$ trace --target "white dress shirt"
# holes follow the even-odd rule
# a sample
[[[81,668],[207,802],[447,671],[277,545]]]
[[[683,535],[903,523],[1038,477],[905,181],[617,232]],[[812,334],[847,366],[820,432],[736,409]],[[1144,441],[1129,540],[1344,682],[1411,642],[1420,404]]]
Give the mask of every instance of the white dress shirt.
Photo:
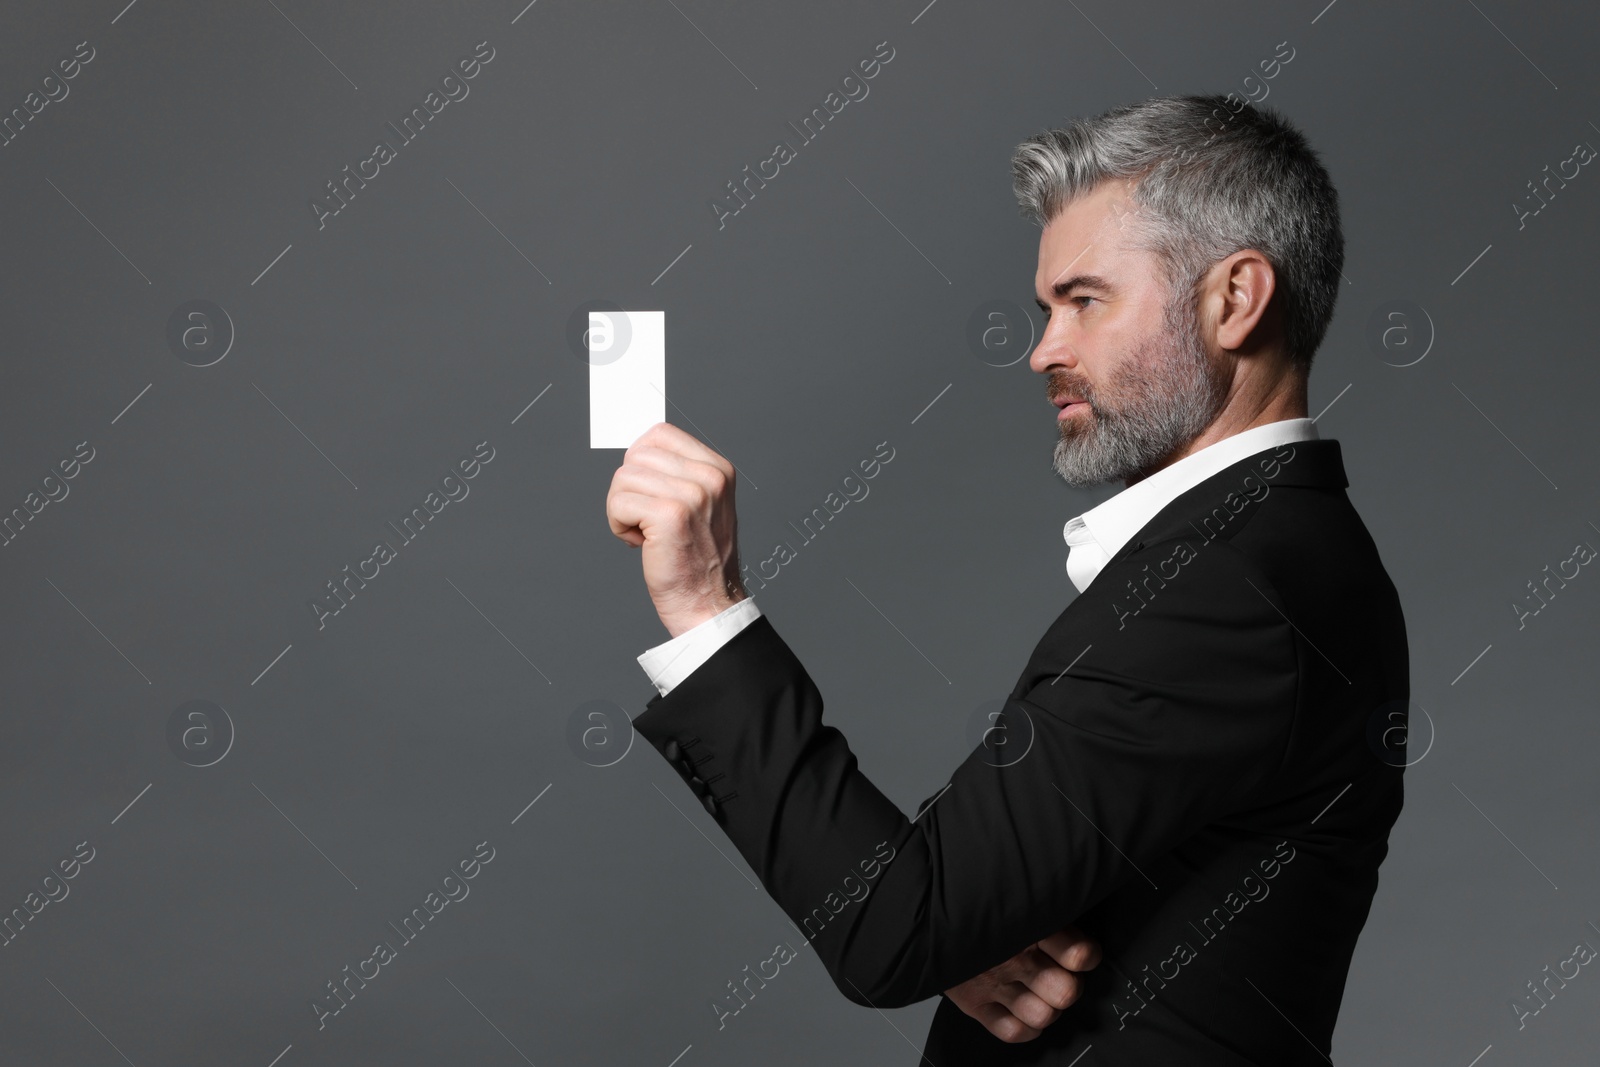
[[[1065,567],[1074,586],[1082,593],[1114,555],[1172,500],[1227,467],[1253,454],[1285,444],[1318,439],[1313,419],[1295,418],[1264,424],[1215,442],[1165,467],[1065,523],[1063,535],[1069,551]],[[750,595],[717,615],[636,657],[663,697],[724,644],[762,614]]]
[[[1256,453],[1288,443],[1318,439],[1314,423],[1311,418],[1296,418],[1264,424],[1215,442],[1159,470],[1064,524],[1063,535],[1070,551],[1066,564],[1068,576],[1080,593],[1085,590],[1099,572],[1131,538],[1175,498],[1229,466]]]

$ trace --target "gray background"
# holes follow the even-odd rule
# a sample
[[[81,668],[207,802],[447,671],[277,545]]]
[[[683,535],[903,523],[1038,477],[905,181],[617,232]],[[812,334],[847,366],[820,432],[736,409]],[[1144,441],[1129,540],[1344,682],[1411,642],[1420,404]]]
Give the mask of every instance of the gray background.
[[[910,812],[966,755],[973,710],[1007,692],[1040,633],[1070,600],[1061,523],[1112,492],[1069,490],[1049,469],[1056,429],[1040,375],[984,361],[963,336],[973,308],[996,297],[1029,306],[1038,232],[1015,211],[1006,163],[1012,146],[1041,128],[1156,93],[1239,91],[1284,40],[1296,51],[1266,97],[1308,132],[1343,194],[1347,281],[1310,387],[1322,434],[1341,440],[1355,499],[1396,582],[1409,620],[1414,696],[1433,723],[1350,976],[1333,1051],[1341,1063],[1569,1063],[1593,1057],[1600,979],[1589,967],[1519,1033],[1507,1002],[1600,922],[1593,648],[1600,581],[1588,568],[1520,631],[1511,603],[1581,540],[1596,545],[1593,311],[1600,178],[1588,167],[1520,231],[1512,204],[1581,140],[1600,145],[1592,5],[1471,0],[1414,4],[809,3],[243,3],[10,3],[0,15],[0,111],[10,112],[85,38],[98,54],[0,155],[4,248],[0,511],[14,507],[84,439],[96,457],[1,553],[0,911],[16,907],[83,840],[96,857],[0,954],[0,1061],[45,1064],[654,1064],[915,1063],[936,1000],[881,1014],[846,1002],[807,949],[720,1032],[708,1003],[794,931],[677,776],[641,743],[611,767],[568,742],[571,718],[589,700],[614,702],[613,750],[654,691],[633,657],[666,637],[645,593],[636,552],[608,533],[603,500],[622,451],[588,449],[587,370],[562,339],[573,309],[595,298],[667,313],[669,416],[737,463],[743,556],[759,561],[882,440],[896,457],[757,600],[811,672],[868,776]],[[306,604],[483,439],[497,456],[427,531],[320,632]],[[497,50],[470,89],[320,231],[307,203],[482,40]],[[706,204],[886,39],[896,56],[831,126],[720,232]],[[496,859],[322,1031],[308,1003],[485,839]],[[238,332],[226,359],[203,369],[181,362],[165,341],[168,314],[192,298],[217,302]],[[235,735],[224,759],[203,769],[183,763],[165,739],[173,709],[196,698],[225,707]],[[1399,298],[1420,304],[1437,336],[1418,364],[1367,343],[1368,315]]]

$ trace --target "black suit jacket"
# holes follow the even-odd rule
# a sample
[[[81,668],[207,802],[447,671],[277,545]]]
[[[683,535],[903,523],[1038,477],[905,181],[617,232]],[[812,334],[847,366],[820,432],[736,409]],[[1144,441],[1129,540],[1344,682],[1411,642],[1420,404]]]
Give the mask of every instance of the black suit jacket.
[[[911,820],[861,773],[843,735],[823,721],[823,697],[767,617],[756,619],[664,697],[654,697],[632,725],[679,770],[785,913],[804,931],[836,985],[851,1002],[885,1009],[941,996],[924,1049],[934,1065],[1067,1064],[1093,1044],[1093,1065],[1326,1064],[1346,974],[1401,804],[1409,656],[1400,602],[1370,537],[1348,498],[1339,442],[1320,439],[1261,452],[1232,465],[1176,498],[1136,534],[1043,634],[997,720],[1007,744],[980,744]],[[941,994],[1072,922],[1099,940],[1107,953],[1077,1002],[1032,1042],[1002,1043]]]

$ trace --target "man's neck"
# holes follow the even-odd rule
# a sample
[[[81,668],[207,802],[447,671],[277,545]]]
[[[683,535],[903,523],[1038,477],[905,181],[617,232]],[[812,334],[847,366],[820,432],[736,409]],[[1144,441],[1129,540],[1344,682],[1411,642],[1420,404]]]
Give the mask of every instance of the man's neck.
[[[1129,487],[1172,464],[1213,444],[1255,427],[1289,419],[1307,417],[1308,408],[1305,388],[1302,382],[1298,387],[1279,391],[1262,403],[1254,405],[1231,403],[1196,437],[1146,469],[1124,480],[1124,487]]]

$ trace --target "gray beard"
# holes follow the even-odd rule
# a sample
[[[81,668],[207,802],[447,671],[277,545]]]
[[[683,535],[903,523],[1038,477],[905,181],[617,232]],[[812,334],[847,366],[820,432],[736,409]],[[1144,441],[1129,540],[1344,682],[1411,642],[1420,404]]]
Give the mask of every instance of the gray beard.
[[[1209,426],[1226,402],[1229,382],[1212,368],[1198,336],[1198,327],[1191,299],[1178,295],[1166,305],[1161,329],[1148,339],[1148,359],[1126,361],[1114,374],[1107,391],[1116,399],[1110,402],[1087,388],[1078,392],[1088,404],[1091,416],[1076,415],[1060,426],[1060,437],[1054,449],[1053,466],[1057,474],[1076,488],[1148,474],[1156,463],[1192,441]]]

